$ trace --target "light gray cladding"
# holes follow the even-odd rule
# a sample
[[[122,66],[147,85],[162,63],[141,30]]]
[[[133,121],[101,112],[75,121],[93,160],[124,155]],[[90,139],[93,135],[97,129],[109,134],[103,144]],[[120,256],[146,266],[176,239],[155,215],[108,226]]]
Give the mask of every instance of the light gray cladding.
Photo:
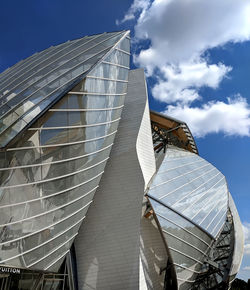
[[[233,220],[234,236],[234,249],[231,268],[229,274],[231,282],[234,279],[238,272],[240,267],[244,251],[244,235],[242,226],[239,215],[232,197],[230,193],[229,194],[229,209],[230,209]]]
[[[136,147],[139,161],[144,178],[145,184],[145,191],[152,177],[156,170],[156,165],[154,152],[153,148],[152,135],[150,118],[149,111],[148,99],[147,97],[145,109],[143,114],[143,118],[141,124],[137,140]],[[135,82],[134,87],[135,92],[137,89],[137,85]],[[146,82],[145,84],[145,89],[147,89]],[[147,96],[147,91],[146,94]]]
[[[79,289],[139,289],[139,243],[141,211],[145,185],[144,177],[138,157],[138,152],[136,147],[140,130],[147,99],[144,75],[143,70],[130,71],[129,78],[128,93],[125,100],[125,104],[115,140],[109,160],[92,204],[88,212],[86,219],[82,225],[75,243],[77,260]],[[152,146],[152,142],[147,145]]]
[[[142,214],[140,232],[140,269],[141,275],[140,286],[140,290],[160,290],[164,289],[164,283],[166,270],[168,259],[167,249],[162,236],[159,230],[157,222],[153,214],[149,215],[145,215],[147,204],[146,197],[144,199],[142,210]]]

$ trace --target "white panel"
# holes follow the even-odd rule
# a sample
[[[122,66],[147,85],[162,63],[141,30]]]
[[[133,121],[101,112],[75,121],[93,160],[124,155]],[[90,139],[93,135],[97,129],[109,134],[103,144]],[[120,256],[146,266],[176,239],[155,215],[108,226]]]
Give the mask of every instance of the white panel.
[[[139,289],[142,290],[146,290],[148,289],[145,276],[142,262],[141,257],[140,255],[139,259],[140,275],[140,284]]]
[[[147,100],[140,129],[137,140],[137,144],[136,145],[139,162],[141,167],[145,182],[145,189],[156,170],[155,157],[153,148],[152,135],[150,117],[149,111],[148,100]],[[146,89],[146,84],[145,87]],[[146,94],[147,96],[147,91]]]
[[[126,97],[121,119],[109,160],[92,205],[89,210],[86,219],[82,225],[75,242],[77,261],[79,285],[79,289],[138,289],[140,280],[139,254],[140,232],[140,225],[142,202],[144,194],[145,180],[149,180],[149,174],[147,173],[145,178],[139,162],[143,157],[142,153],[138,156],[136,145],[142,146],[142,142],[138,141],[138,136],[139,132],[143,127],[142,122],[146,105],[147,97],[145,87],[145,83],[143,70],[130,71],[128,89],[128,93]],[[150,125],[148,119],[146,124]],[[145,130],[147,135],[149,131]]]
[[[239,270],[243,256],[244,250],[244,235],[242,226],[239,215],[232,197],[230,193],[229,194],[229,206],[231,213],[233,217],[234,233],[235,244],[234,245],[234,251],[233,255],[231,268],[229,274],[229,276],[233,276],[237,274]]]
[[[144,281],[140,281],[140,290],[145,289],[151,290],[164,289],[164,280],[166,272],[160,270],[166,269],[168,257],[166,247],[162,235],[161,235],[153,214],[152,214],[146,218],[144,215],[146,207],[146,199],[145,197],[142,211],[143,215],[141,220],[140,239],[140,256],[142,263],[144,274],[145,279],[147,287],[145,288]]]

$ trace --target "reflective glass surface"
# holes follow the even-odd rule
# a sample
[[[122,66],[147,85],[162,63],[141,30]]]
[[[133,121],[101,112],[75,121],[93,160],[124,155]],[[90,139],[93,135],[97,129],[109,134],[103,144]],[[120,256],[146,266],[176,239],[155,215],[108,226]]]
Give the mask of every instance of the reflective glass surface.
[[[89,125],[95,125],[97,124],[110,122],[119,118],[121,114],[121,109],[116,109],[112,110],[92,111],[57,111],[52,114],[42,128],[47,129],[45,128],[56,127],[58,126],[58,117],[61,121],[59,127],[72,126],[85,126],[81,124],[86,123],[87,127]]]
[[[45,50],[41,53],[36,53],[29,57],[19,62],[2,73],[0,75],[0,79],[1,87],[6,86],[12,78],[24,73],[37,62],[39,62],[44,58],[48,57],[52,52],[53,55],[54,50],[58,47],[59,49],[59,46],[61,47],[66,44],[61,44],[56,47],[52,46]],[[2,95],[5,95],[9,90],[2,92]]]
[[[204,232],[193,224],[170,209],[150,198],[149,199],[151,204],[155,212],[159,222],[162,229],[163,235],[166,241],[168,247],[170,251],[176,270],[177,274],[177,278],[186,280],[193,279],[200,270],[210,246],[212,242],[211,237]]]
[[[108,62],[123,65],[121,66],[129,67],[130,61],[130,56],[127,54],[119,50],[114,50],[105,60]]]
[[[94,71],[87,75],[89,76],[93,76],[103,78],[107,78],[121,80],[127,80],[127,69],[125,68],[114,65],[107,63],[103,63],[102,66],[100,66],[94,70]]]
[[[85,106],[91,109],[95,109],[108,108],[117,107],[121,106],[124,102],[125,95],[121,96],[107,95],[108,96],[96,95],[89,95],[85,94],[87,95],[69,95],[68,98],[68,103],[67,108],[70,109],[75,109],[81,106],[85,107]]]
[[[105,91],[107,95],[108,94],[124,94],[126,91],[127,87],[127,83],[115,81],[111,81],[99,79],[87,78],[81,90],[84,92],[89,93],[101,93]]]
[[[125,32],[118,32],[116,33],[105,33],[99,36],[95,36],[72,42],[68,42],[65,44],[50,50],[46,53],[46,57],[42,56],[45,52],[40,52],[41,58],[34,57],[37,61],[29,63],[25,73],[20,73],[19,76],[9,80],[7,87],[3,89],[2,95],[0,95],[0,113],[1,117],[0,130],[0,146],[4,147],[21,131],[52,103],[73,85],[75,81],[95,64],[121,39]],[[104,82],[101,93],[104,89],[107,93],[112,91],[112,87],[117,86],[117,92],[121,91],[125,92],[122,86]],[[121,71],[119,74],[124,78],[126,73]],[[90,81],[90,86],[95,85]],[[113,75],[114,71],[111,70]]]
[[[1,239],[0,248],[0,262],[15,266],[26,267],[42,270],[52,269],[56,271],[76,236],[81,219],[87,214],[87,210],[92,201],[103,172],[112,147],[121,114],[127,87],[128,69],[123,67],[107,63],[107,59],[103,57],[102,61],[89,72],[90,76],[84,79],[77,85],[71,89],[75,94],[70,93],[66,94],[35,122],[13,146],[0,153],[0,174],[1,180],[0,199],[0,235]],[[48,52],[47,57],[41,57],[39,63],[33,68],[31,59],[29,70],[17,79],[12,80],[12,91],[19,89],[19,93],[7,100],[14,108],[12,115],[7,115],[2,124],[2,134],[0,140],[5,144],[47,107],[51,102],[55,101],[58,92],[62,93],[64,89],[68,87],[71,80],[85,69],[89,69],[114,45],[121,39],[125,32],[106,34],[74,41]],[[88,59],[86,68],[79,64]],[[90,94],[80,94],[86,89]],[[23,77],[27,77],[26,86],[24,81]],[[84,47],[88,52],[82,53]],[[35,66],[37,57],[33,58]],[[20,97],[21,105],[17,101]]]
[[[124,39],[124,40],[117,45],[117,49],[118,48],[127,52],[130,53],[130,40],[127,38]]]
[[[49,72],[48,67],[55,68],[53,67],[57,67],[50,63],[57,58],[63,58],[63,53],[70,49],[74,47],[75,42],[70,45],[64,44],[64,47],[56,47],[49,55],[46,53],[42,55],[39,59],[37,59],[35,63],[33,61],[33,66],[29,65],[25,71],[20,71],[18,75],[14,78],[9,78],[7,83],[9,91],[7,95],[6,93],[1,99],[1,105],[13,98],[20,92],[27,88],[31,85],[39,80],[46,72],[46,68]],[[4,88],[1,88],[1,92],[4,91]]]
[[[27,254],[27,263],[31,263],[43,257],[41,256],[37,257],[37,253],[39,250],[43,251],[43,247],[46,247],[47,243],[52,246],[54,240],[62,236],[66,233],[71,229],[73,225],[77,225],[72,229],[76,233],[78,228],[77,223],[82,220],[86,213],[86,209],[72,214],[67,217],[51,227],[43,224],[41,228],[36,231],[35,234],[31,234],[29,229],[27,228],[23,230],[25,237],[21,238],[17,232],[9,231],[4,234],[9,237],[9,242],[3,242],[0,244],[1,252],[1,263],[5,263],[9,265],[24,266],[24,261],[21,255],[29,251]],[[35,250],[33,257],[32,256],[33,249]],[[12,255],[14,251],[17,255]],[[56,248],[55,245],[54,243],[54,248]]]
[[[223,175],[212,165],[197,155],[193,153],[174,147],[168,147],[165,157],[156,175],[153,180],[149,190],[148,195],[153,197],[159,200],[168,206],[192,220],[203,228],[215,237],[216,237],[224,223],[227,210],[228,198],[228,191],[226,181]]]

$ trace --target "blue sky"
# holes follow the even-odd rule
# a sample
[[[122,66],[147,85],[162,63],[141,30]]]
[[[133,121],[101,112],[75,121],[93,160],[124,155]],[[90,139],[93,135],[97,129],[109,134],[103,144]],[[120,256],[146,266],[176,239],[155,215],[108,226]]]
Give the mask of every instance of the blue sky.
[[[164,112],[187,122],[196,139],[200,155],[216,166],[226,177],[245,229],[245,253],[239,277],[245,279],[250,278],[250,199],[249,194],[250,178],[250,83],[249,79],[250,63],[250,3],[244,0],[212,0],[208,1],[196,0],[185,1],[181,0],[107,0],[103,1],[77,0],[47,0],[39,1],[29,0],[24,1],[12,0],[0,2],[0,27],[1,42],[0,49],[0,72],[18,61],[50,46],[75,38],[107,31],[131,29],[133,60],[132,67],[145,67],[148,79],[150,106],[154,110]]]

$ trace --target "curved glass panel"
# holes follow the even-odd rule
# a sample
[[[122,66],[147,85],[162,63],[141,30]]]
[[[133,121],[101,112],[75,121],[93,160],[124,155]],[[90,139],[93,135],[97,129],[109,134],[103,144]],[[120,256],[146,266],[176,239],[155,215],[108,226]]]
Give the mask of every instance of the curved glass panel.
[[[103,78],[108,78],[120,80],[127,80],[127,69],[122,67],[117,66],[112,64],[107,63],[103,63],[102,66],[100,66],[94,70],[94,71],[87,75],[89,76],[93,76]]]
[[[225,222],[228,203],[228,191],[226,181],[223,175],[212,165],[202,158],[195,154],[172,146],[168,148],[164,159],[159,169],[150,186],[148,195],[159,200],[166,205],[190,219],[207,231],[216,238],[219,231]]]
[[[107,63],[105,58],[89,72],[91,76],[84,79],[72,89],[75,93],[67,93],[48,110],[48,106],[57,99],[58,93],[71,90],[71,81],[83,71],[84,61],[88,60],[86,65],[90,68],[125,35],[126,32],[105,34],[71,42],[57,49],[46,58],[41,57],[40,61],[36,68],[31,65],[23,77],[27,77],[26,84],[20,75],[19,80],[12,79],[12,91],[19,90],[18,95],[8,99],[8,105],[14,106],[12,114],[3,119],[1,140],[5,144],[23,128],[43,111],[47,110],[22,136],[13,146],[0,154],[2,162],[0,169],[1,184],[0,193],[0,231],[1,241],[0,246],[4,251],[4,255],[0,257],[0,261],[9,265],[27,267],[41,270],[56,269],[69,249],[77,232],[80,223],[72,227],[86,215],[88,208],[91,203],[108,159],[120,118],[127,87],[128,69],[123,67]],[[91,93],[86,95],[81,94],[81,88]]]
[[[87,124],[85,125],[95,125],[97,124],[110,122],[119,118],[121,114],[121,109],[116,109],[112,110],[92,111],[56,111],[51,115],[47,121],[42,127],[42,129],[49,129],[50,127],[54,127],[58,126],[58,117],[61,121],[59,127],[76,126],[74,127],[80,126],[85,123]]]
[[[94,140],[93,139],[85,142],[87,140],[80,140],[75,143],[67,143],[67,142],[63,145],[58,146],[44,145],[47,147],[32,147],[35,145],[31,142],[31,146],[22,147],[26,149],[18,149],[6,152],[2,155],[3,159],[2,167],[0,169],[0,176],[2,176],[1,180],[5,182],[3,176],[11,174],[8,171],[15,169],[22,169],[17,167],[23,166],[27,168],[33,166],[32,170],[36,171],[37,170],[35,165],[45,164],[49,164],[57,162],[61,162],[70,158],[75,158],[80,157],[86,155],[93,154],[97,151],[102,150],[114,142],[115,130],[108,135],[99,137]]]
[[[117,45],[117,49],[118,48],[127,52],[130,53],[130,40],[127,38],[124,39],[124,40]]]
[[[72,94],[67,96],[67,103],[61,104],[56,108],[69,109],[75,109],[79,108],[79,106],[83,107],[87,107],[90,109],[97,109],[108,108],[117,107],[121,106],[124,102],[125,95],[109,95],[105,96],[99,95],[86,95],[88,94],[82,95],[74,95]]]
[[[7,178],[2,182],[2,188],[14,186],[19,186],[22,184],[26,185],[44,180],[49,180],[58,177],[72,174],[79,171],[87,170],[93,166],[100,163],[108,157],[110,152],[111,146],[110,146],[101,152],[98,152],[81,158],[81,156],[72,160],[68,160],[63,162],[60,162],[45,164],[42,163],[40,166],[24,168],[20,168],[14,169],[8,172]]]
[[[175,266],[178,281],[179,285],[185,280],[193,280],[196,276],[201,270],[204,260],[207,256],[212,241],[211,237],[204,232],[199,228],[175,212],[149,197],[150,202],[153,208],[158,220],[162,230],[165,239]]]
[[[130,61],[130,56],[127,54],[119,50],[115,50],[104,60],[111,63],[113,63],[118,64],[127,67],[129,67]]]
[[[65,229],[69,228],[69,225],[73,225],[80,221],[84,218],[86,211],[77,211],[77,212],[64,219],[60,222],[56,224],[54,222],[53,226],[44,225],[39,229],[32,234],[28,228],[24,233],[24,237],[16,236],[15,233],[9,231],[4,235],[9,235],[9,242],[4,242],[0,244],[1,254],[2,252],[1,259],[2,263],[20,266],[23,262],[19,260],[23,257],[11,258],[26,252],[35,248],[39,245],[50,240],[59,235],[64,235]],[[35,256],[35,260],[39,258]],[[42,257],[40,255],[39,259]],[[15,251],[15,254],[12,253]],[[10,262],[8,261],[13,260]]]
[[[127,83],[115,81],[111,81],[100,79],[87,78],[81,89],[81,91],[89,93],[96,93],[98,94],[103,92],[104,91],[108,94],[124,94],[126,91],[127,87]]]
[[[59,58],[63,58],[63,53],[72,50],[76,44],[75,42],[70,45],[66,44],[65,43],[63,48],[60,46],[55,48],[49,55],[46,53],[41,55],[33,64],[28,66],[24,71],[20,71],[18,75],[14,78],[9,78],[7,84],[9,92],[1,98],[1,105],[9,101],[13,98],[15,98],[17,94],[30,86],[41,78],[46,73],[45,68],[49,73],[48,66],[52,69],[57,67],[52,64],[55,59]],[[5,90],[2,86],[1,91]]]
[[[80,225],[79,221],[76,225],[70,226],[69,230],[66,230],[66,232],[62,232],[63,234],[59,233],[59,234],[52,238],[48,238],[48,240],[41,244],[37,247],[33,249],[32,248],[28,250],[28,248],[22,255],[22,257],[18,256],[12,259],[8,260],[8,263],[12,263],[19,264],[21,268],[22,267],[31,267],[35,268],[34,265],[38,265],[37,264],[39,260],[43,261],[45,256],[50,255],[51,251],[53,251],[53,243],[57,243],[58,246],[63,244],[64,243],[72,237],[73,237],[78,230]]]
[[[64,43],[63,43],[56,46],[52,46],[38,53],[36,53],[29,57],[21,61],[15,65],[10,68],[9,69],[8,73],[3,79],[2,76],[2,72],[0,76],[3,81],[1,81],[1,88],[5,88],[2,86],[10,85],[15,78],[20,78],[22,75],[30,70],[35,66],[39,65],[40,63],[53,55],[58,52],[63,48],[68,46],[68,42]],[[5,91],[3,94],[4,95],[10,91],[8,89],[6,93]],[[72,44],[76,42],[75,40],[71,42]]]
[[[25,59],[20,61],[11,67],[7,69],[7,70],[0,74],[0,79],[1,87],[7,83],[10,79],[12,77],[17,75],[21,73],[21,74],[25,72],[34,62],[40,61],[43,57],[47,57],[49,55],[54,51],[56,47],[51,46],[43,51],[42,55],[39,53],[35,53],[29,57]],[[7,89],[6,91],[4,91],[2,95],[4,95],[9,92],[8,91]],[[59,45],[62,46],[63,46],[63,44]]]
[[[33,62],[33,67],[28,67],[25,74],[20,74],[20,78],[9,79],[8,85],[2,94],[1,100],[0,113],[1,117],[0,130],[1,134],[0,139],[1,148],[5,146],[21,131],[41,113],[60,97],[63,93],[69,91],[74,83],[79,81],[79,77],[83,78],[83,74],[89,70],[124,36],[125,32],[118,32],[116,33],[105,33],[101,35],[90,37],[81,41],[68,42],[62,47],[56,47],[46,58],[42,58],[37,62]],[[125,92],[121,86],[110,83],[104,83],[101,92],[104,90],[108,94],[107,86],[111,93],[113,87],[117,85],[117,91],[121,91]],[[38,53],[42,55],[44,52]]]

